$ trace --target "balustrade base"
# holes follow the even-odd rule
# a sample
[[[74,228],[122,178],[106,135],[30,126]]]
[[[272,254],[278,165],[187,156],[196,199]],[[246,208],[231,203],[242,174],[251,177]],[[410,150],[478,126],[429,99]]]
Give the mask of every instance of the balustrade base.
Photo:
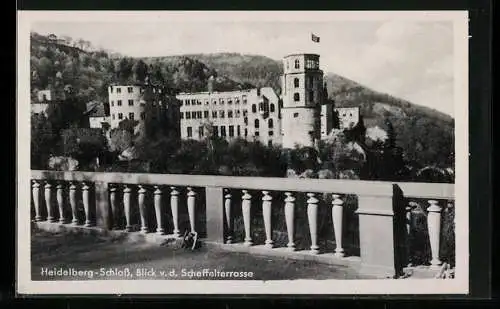
[[[260,245],[246,246],[244,243],[226,244],[215,242],[205,241],[206,245],[216,247],[225,250],[235,252],[249,253],[258,255],[278,257],[288,259],[312,261],[324,264],[352,267],[356,268],[360,263],[361,261],[359,257],[352,256],[340,258],[336,257],[334,253],[329,253],[311,254],[309,250],[292,251],[289,247],[279,247],[269,248],[265,245]]]

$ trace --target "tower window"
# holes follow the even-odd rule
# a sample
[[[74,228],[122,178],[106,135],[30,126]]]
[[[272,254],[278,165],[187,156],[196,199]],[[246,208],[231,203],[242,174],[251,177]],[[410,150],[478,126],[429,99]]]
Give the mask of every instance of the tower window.
[[[224,126],[219,127],[221,128],[221,136],[224,137],[226,136],[226,127]]]
[[[197,117],[198,119],[202,119],[202,111],[198,111],[197,113]]]
[[[196,115],[197,115],[196,111],[192,111],[191,114],[192,119],[196,119]]]
[[[213,126],[213,132],[214,136],[218,136],[219,134],[218,130],[218,126]]]
[[[294,87],[297,88],[299,87],[299,79],[298,78],[294,78]]]
[[[259,124],[260,126],[259,121],[258,119],[255,119],[254,123],[254,127],[257,128],[259,128]]]
[[[300,100],[300,94],[298,93],[294,93],[294,100],[295,102],[299,102]]]
[[[268,134],[269,136],[273,136],[274,132],[273,131],[269,131]]]
[[[256,131],[254,135],[257,137],[260,135],[259,132],[260,131]]]
[[[269,119],[268,122],[268,128],[271,128],[269,129],[273,128],[273,119]]]
[[[256,113],[257,111],[257,109],[256,104],[252,104],[252,113]]]
[[[129,106],[133,106],[133,100],[128,100],[128,104]]]
[[[121,119],[119,120],[123,119],[123,114],[122,113],[118,113],[118,119]]]
[[[129,87],[127,88],[128,92],[129,93],[133,93],[133,87]]]
[[[294,113],[293,116],[294,118],[298,118],[299,117],[299,113]]]
[[[117,106],[122,106],[122,101],[120,100],[117,101]]]
[[[208,118],[209,116],[209,111],[204,111],[204,118]]]
[[[220,118],[224,118],[225,117],[225,113],[224,110],[220,110],[219,113]]]
[[[312,102],[314,101],[314,92],[313,91],[309,91],[309,101]]]
[[[187,136],[188,138],[192,137],[192,127],[187,127]]]
[[[274,104],[270,104],[270,110],[271,114],[273,112],[275,112],[275,105]]]
[[[186,112],[186,119],[191,119],[191,113],[190,112]]]
[[[217,118],[217,111],[212,111],[212,118]]]
[[[241,134],[240,125],[238,125],[237,128],[237,136],[240,136]]]
[[[121,88],[119,87],[117,87],[116,90],[117,93],[121,93]]]
[[[233,118],[233,112],[234,111],[230,110],[228,112],[228,118]]]
[[[234,127],[235,126],[231,125],[229,127],[229,137],[234,137]]]
[[[134,113],[132,112],[129,113],[129,118],[130,120],[134,120]]]
[[[299,69],[300,67],[300,62],[297,58],[294,63],[294,65],[295,69]]]
[[[180,112],[180,119],[184,119],[184,113],[182,112]]]
[[[204,127],[202,126],[200,126],[198,131],[199,135],[200,138],[204,136]]]

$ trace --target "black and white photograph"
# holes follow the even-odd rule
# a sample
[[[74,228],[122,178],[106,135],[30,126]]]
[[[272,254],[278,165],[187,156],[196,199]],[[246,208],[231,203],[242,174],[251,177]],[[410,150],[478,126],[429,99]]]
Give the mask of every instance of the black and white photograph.
[[[32,294],[415,294],[468,293],[468,261],[468,16],[466,11],[391,12],[279,11],[18,11],[18,75],[17,216],[18,292]]]

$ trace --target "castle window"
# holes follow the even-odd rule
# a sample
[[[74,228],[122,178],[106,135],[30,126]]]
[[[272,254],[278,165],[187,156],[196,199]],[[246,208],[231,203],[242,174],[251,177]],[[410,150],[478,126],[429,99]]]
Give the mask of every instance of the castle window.
[[[217,100],[213,100],[213,104],[216,105],[217,104]]]
[[[185,105],[188,106],[190,105],[190,101],[189,100],[185,100]]]
[[[47,97],[46,94],[44,94],[42,95],[43,99],[42,99],[44,102],[47,101]]]
[[[273,119],[269,119],[268,122],[268,128],[271,128],[269,129],[273,128]]]
[[[213,134],[214,136],[218,136],[219,135],[218,130],[218,126],[213,126]]]
[[[119,87],[117,87],[116,90],[117,93],[121,93],[121,88]]]
[[[236,110],[235,113],[235,118],[240,118],[240,114],[241,114],[240,110]]]
[[[341,115],[344,117],[346,117],[346,113],[345,112]]]
[[[225,137],[226,135],[226,127],[225,126],[221,126],[221,137]]]
[[[133,106],[133,100],[128,100],[128,104],[129,106]]]
[[[192,137],[192,127],[187,127],[187,136],[188,138]]]
[[[204,111],[204,118],[209,118],[209,112],[208,111]]]
[[[299,117],[299,113],[294,113],[293,116],[294,118],[298,118]]]
[[[110,93],[113,93],[113,86],[110,86],[109,89],[110,89]]]
[[[186,112],[186,119],[191,119],[191,113],[190,112]]]
[[[111,105],[113,108],[114,104],[114,101],[111,101]]]
[[[180,119],[184,119],[184,113],[182,112],[180,112]]]
[[[127,88],[128,92],[129,93],[133,93],[133,87],[129,87]]]
[[[240,125],[238,125],[237,128],[237,136],[240,136],[241,134]]]
[[[294,87],[297,88],[299,87],[299,79],[298,78],[294,78]]]
[[[268,140],[268,147],[272,147],[272,140]]]
[[[141,112],[140,117],[143,121],[145,118],[145,112]]]
[[[129,118],[130,120],[134,120],[134,113],[132,112],[129,113]]]
[[[229,127],[229,137],[234,137],[234,127],[235,126],[231,125]]]
[[[232,104],[232,100],[230,99],[229,98],[227,102],[229,103],[227,104]]]
[[[191,114],[192,119],[196,119],[197,112],[196,111],[192,111]]]
[[[256,104],[252,104],[252,112],[255,113],[257,112]]]
[[[271,113],[275,112],[275,105],[274,104],[270,104],[270,111]]]
[[[352,117],[352,113],[350,113],[349,116]]]
[[[118,100],[117,103],[118,106],[122,106],[122,101],[120,100]]]
[[[198,111],[197,113],[197,117],[198,119],[202,119],[202,111]]]
[[[243,116],[247,116],[248,113],[246,109],[244,109],[243,112]]]
[[[217,118],[217,111],[212,111],[212,118]]]
[[[224,110],[220,110],[219,113],[220,118],[224,118],[225,117],[225,113]]]
[[[246,95],[243,95],[242,98],[243,104],[246,104],[247,103],[247,99]]]
[[[257,128],[259,128],[259,120],[257,119],[255,119],[254,123],[254,127]]]
[[[202,103],[199,99],[197,102],[197,105],[201,105]]]
[[[224,104],[224,100],[222,99],[220,99],[220,104]]]
[[[228,112],[228,118],[232,118],[233,116],[233,112],[234,111],[230,110]]]
[[[245,128],[245,132],[244,136],[247,137],[248,135],[248,130],[249,129]]]
[[[239,98],[235,98],[235,104],[239,104],[240,102]]]
[[[294,63],[295,69],[299,69],[300,67],[300,62],[297,58]]]
[[[204,127],[202,126],[200,126],[198,131],[199,135],[200,138],[204,136]]]
[[[209,101],[207,101],[209,100],[205,101],[205,105],[209,105]]]
[[[258,131],[256,131],[254,135],[257,137],[260,135]]]
[[[300,94],[298,93],[294,93],[294,100],[295,102],[299,102],[300,100]]]
[[[269,136],[273,136],[274,132],[273,131],[269,131],[268,134]]]
[[[119,120],[123,119],[123,114],[122,113],[118,113],[118,119],[121,119]]]
[[[259,111],[264,111],[264,103],[260,102],[262,103],[259,103]]]

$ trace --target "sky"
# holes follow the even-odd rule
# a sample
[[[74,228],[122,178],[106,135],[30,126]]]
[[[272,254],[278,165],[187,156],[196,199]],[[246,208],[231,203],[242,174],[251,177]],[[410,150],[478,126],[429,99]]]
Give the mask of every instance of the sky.
[[[433,108],[453,117],[454,95],[454,44],[453,22],[449,21],[384,20],[364,21],[355,20],[325,21],[312,22],[305,20],[292,22],[287,20],[273,21],[198,21],[188,20],[164,21],[98,22],[76,21],[38,22],[32,24],[31,30],[43,34],[65,35],[90,41],[92,45],[132,57],[163,56],[199,53],[234,52],[246,54],[257,54],[280,60],[284,55],[300,52],[318,53],[320,57],[320,66],[325,73],[332,72],[353,80],[377,91],[385,92],[413,103]],[[320,43],[311,42],[311,32],[320,37]]]

